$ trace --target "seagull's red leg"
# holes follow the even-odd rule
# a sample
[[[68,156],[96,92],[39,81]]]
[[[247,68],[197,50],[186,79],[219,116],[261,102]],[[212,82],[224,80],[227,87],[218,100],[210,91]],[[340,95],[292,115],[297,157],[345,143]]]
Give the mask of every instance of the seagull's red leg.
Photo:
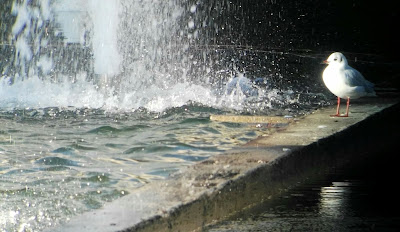
[[[340,99],[338,96],[337,101],[337,110],[335,115],[331,115],[329,116],[336,117],[340,117],[339,111],[340,107]]]
[[[338,96],[337,103],[337,108],[336,115],[338,116],[341,114],[339,113],[340,107],[340,101],[341,101],[339,97]]]
[[[348,117],[349,109],[350,97],[348,97],[347,102],[346,111],[346,115],[345,113],[344,117]]]

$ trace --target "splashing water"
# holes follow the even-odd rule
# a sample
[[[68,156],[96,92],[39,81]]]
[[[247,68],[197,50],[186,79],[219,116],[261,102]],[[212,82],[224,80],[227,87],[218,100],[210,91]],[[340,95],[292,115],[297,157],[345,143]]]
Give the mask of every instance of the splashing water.
[[[298,99],[290,90],[279,95],[272,85],[268,87],[266,80],[268,76],[261,77],[263,85],[262,89],[242,75],[236,67],[232,54],[211,49],[193,50],[199,43],[209,43],[213,38],[204,38],[206,28],[217,31],[222,29],[208,16],[204,16],[197,8],[202,7],[201,3],[191,4],[183,4],[176,1],[166,1],[152,0],[139,2],[126,0],[111,1],[103,0],[72,1],[65,0],[53,2],[49,0],[25,0],[13,2],[11,13],[15,16],[11,33],[11,43],[15,45],[14,58],[3,64],[3,77],[0,81],[0,107],[11,109],[17,108],[72,107],[100,108],[110,111],[131,111],[143,107],[151,111],[163,111],[172,107],[179,107],[191,101],[213,107],[239,110],[271,108],[274,103],[287,104]],[[241,78],[241,84],[235,85],[237,78]],[[232,91],[233,86],[237,91]]]
[[[285,114],[302,102],[309,102],[312,95],[299,95],[290,87],[279,88],[283,76],[277,61],[284,58],[276,54],[260,56],[251,51],[218,46],[219,34],[229,28],[218,14],[225,7],[232,7],[230,1],[218,1],[207,6],[207,2],[181,3],[177,0],[166,1],[160,0],[133,1],[129,0],[15,0],[1,2],[2,18],[0,38],[0,67],[2,71],[0,83],[0,195],[5,201],[0,201],[0,226],[10,231],[41,230],[64,222],[75,215],[101,206],[151,181],[164,178],[181,167],[206,158],[213,154],[222,152],[256,137],[263,128],[251,128],[246,125],[213,122],[208,118],[211,113],[239,112],[264,113],[272,109],[281,109]]]

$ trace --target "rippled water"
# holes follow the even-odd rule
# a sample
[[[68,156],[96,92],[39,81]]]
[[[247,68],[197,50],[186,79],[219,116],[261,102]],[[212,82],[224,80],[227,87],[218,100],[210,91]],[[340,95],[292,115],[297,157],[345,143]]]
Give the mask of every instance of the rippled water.
[[[257,136],[263,129],[232,123],[217,123],[209,119],[210,113],[224,113],[212,108],[196,106],[185,106],[158,113],[150,113],[144,110],[137,110],[131,113],[108,113],[101,110],[47,108],[38,110],[0,111],[0,197],[0,228],[10,231],[27,230],[40,230],[67,220],[76,214],[101,207],[104,203],[120,197],[149,182],[166,178],[171,172],[197,161],[203,160],[213,154],[221,152]]]

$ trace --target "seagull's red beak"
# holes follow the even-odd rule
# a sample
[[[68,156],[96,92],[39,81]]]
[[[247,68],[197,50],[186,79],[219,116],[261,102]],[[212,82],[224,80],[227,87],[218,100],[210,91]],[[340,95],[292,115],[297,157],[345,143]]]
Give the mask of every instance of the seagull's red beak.
[[[322,61],[323,64],[328,64],[330,63],[326,60]]]

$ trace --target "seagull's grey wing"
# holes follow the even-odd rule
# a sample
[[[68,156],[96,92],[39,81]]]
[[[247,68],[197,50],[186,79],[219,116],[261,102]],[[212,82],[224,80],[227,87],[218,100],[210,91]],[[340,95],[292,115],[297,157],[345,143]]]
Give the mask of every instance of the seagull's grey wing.
[[[355,69],[354,69],[350,67],[344,70],[345,79],[345,83],[350,86],[354,87],[357,86],[361,86],[365,88],[367,92],[373,92],[374,84],[365,79],[361,73]]]

